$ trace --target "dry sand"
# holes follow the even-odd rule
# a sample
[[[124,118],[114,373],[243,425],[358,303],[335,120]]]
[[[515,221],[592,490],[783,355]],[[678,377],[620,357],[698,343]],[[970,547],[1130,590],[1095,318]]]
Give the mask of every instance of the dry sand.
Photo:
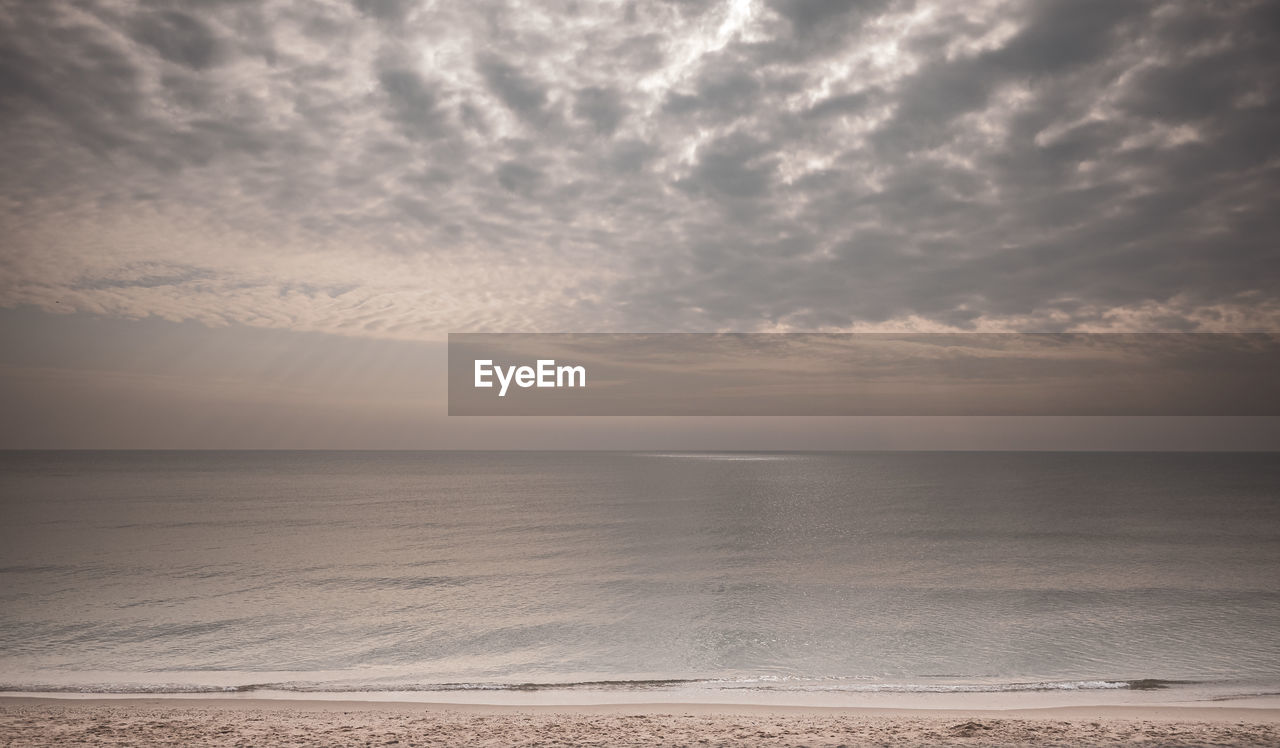
[[[668,746],[1042,745],[1049,746],[1116,745],[1204,746],[1209,745],[1280,745],[1280,709],[1165,707],[1081,707],[1011,710],[913,710],[769,707],[678,704],[570,706],[551,707],[442,705],[403,703],[196,699],[63,699],[0,697],[0,746],[87,745],[278,746],[300,745],[369,746]]]

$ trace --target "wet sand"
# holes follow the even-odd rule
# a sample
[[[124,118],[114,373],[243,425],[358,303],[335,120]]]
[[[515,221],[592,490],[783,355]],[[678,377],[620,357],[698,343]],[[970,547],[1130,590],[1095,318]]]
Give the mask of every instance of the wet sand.
[[[480,746],[680,746],[1031,745],[1058,746],[1087,745],[1280,745],[1280,708],[1114,706],[995,710],[880,709],[679,704],[615,704],[580,706],[479,705],[267,699],[75,699],[0,697],[0,746],[83,745],[291,746],[303,745]]]

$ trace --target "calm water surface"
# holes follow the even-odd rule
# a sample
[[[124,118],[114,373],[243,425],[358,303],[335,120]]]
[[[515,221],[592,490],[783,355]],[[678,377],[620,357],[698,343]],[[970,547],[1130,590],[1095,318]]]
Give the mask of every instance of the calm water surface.
[[[1241,693],[1280,691],[1280,459],[1267,454],[896,453],[802,454],[227,452],[0,452],[0,684],[5,690],[165,692],[265,688],[305,692],[539,688],[558,683],[589,690],[686,688],[815,691],[984,691],[1178,686],[1178,682],[1236,684]]]

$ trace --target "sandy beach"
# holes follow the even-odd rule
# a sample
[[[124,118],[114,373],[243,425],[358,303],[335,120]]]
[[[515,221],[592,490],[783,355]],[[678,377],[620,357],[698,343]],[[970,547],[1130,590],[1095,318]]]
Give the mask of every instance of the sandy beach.
[[[301,745],[488,746],[650,746],[1033,745],[1056,746],[1101,745],[1280,745],[1280,709],[1213,707],[1077,707],[1006,710],[942,710],[782,707],[676,704],[561,706],[510,706],[339,701],[283,701],[264,699],[71,699],[0,697],[0,744],[8,746],[85,745],[177,745],[202,746]]]

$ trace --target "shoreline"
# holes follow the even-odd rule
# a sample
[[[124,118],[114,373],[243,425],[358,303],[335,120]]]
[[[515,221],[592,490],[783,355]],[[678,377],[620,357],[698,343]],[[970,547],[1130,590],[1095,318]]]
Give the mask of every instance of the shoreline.
[[[1236,686],[1225,688],[1111,689],[937,692],[761,691],[746,689],[707,690],[695,689],[573,689],[499,690],[481,689],[437,690],[299,690],[264,688],[218,691],[0,690],[0,700],[17,699],[62,702],[209,704],[230,705],[240,703],[279,704],[336,703],[359,705],[431,705],[456,708],[549,709],[650,709],[661,706],[675,709],[693,705],[708,709],[733,710],[846,710],[962,713],[1040,711],[1051,709],[1189,709],[1221,712],[1234,709],[1280,713],[1280,694],[1273,686],[1243,690]]]
[[[640,714],[739,715],[909,717],[935,716],[950,718],[977,716],[1005,719],[1125,719],[1234,722],[1245,721],[1280,723],[1280,706],[1234,706],[1175,704],[1127,705],[1107,704],[1029,707],[1025,706],[960,708],[952,707],[791,705],[779,704],[695,702],[626,702],[557,704],[336,699],[283,699],[255,697],[166,696],[136,695],[105,697],[96,694],[88,696],[40,695],[0,695],[0,707],[24,706],[93,707],[141,707],[161,709],[194,709],[232,711],[367,712],[435,713],[444,712],[484,714],[572,714],[595,715]]]
[[[945,709],[791,706],[749,704],[638,703],[537,705],[383,701],[193,698],[63,698],[44,696],[0,696],[0,743],[8,746],[181,744],[190,746],[271,745],[518,746],[595,745],[851,746],[856,745],[1129,745],[1143,743],[1172,746],[1215,745],[1280,745],[1280,709],[1227,706],[1081,706],[1005,709]]]

